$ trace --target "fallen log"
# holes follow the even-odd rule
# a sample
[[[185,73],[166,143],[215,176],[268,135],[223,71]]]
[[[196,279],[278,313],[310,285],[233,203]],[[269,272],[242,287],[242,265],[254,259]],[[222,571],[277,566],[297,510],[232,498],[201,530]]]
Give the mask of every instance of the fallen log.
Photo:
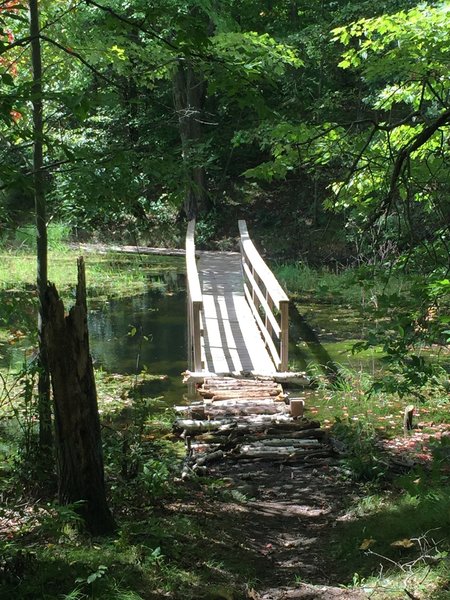
[[[195,471],[195,467],[199,466],[203,466],[212,462],[223,459],[225,453],[221,450],[216,450],[216,451],[204,454],[200,458],[196,459],[195,464],[193,468]]]
[[[236,377],[232,376],[228,377],[224,377],[216,374],[205,374],[204,383],[205,387],[209,385],[214,387],[218,386],[229,387],[227,386],[236,387],[249,387],[261,385],[266,386],[277,386],[271,375],[266,375],[256,378],[247,373],[240,373],[240,377]]]
[[[262,447],[287,447],[291,446],[297,448],[303,448],[316,447],[320,445],[320,442],[317,440],[312,438],[308,439],[278,438],[268,438],[255,443],[258,444]]]
[[[279,448],[278,449],[272,448],[263,449],[265,448],[241,447],[238,454],[234,454],[233,458],[247,458],[270,460],[277,460],[281,459],[283,460],[290,459],[288,460],[304,458],[310,456],[315,456],[318,454],[317,449],[298,449],[293,447]],[[324,452],[320,453],[324,455]],[[329,456],[329,453],[325,454]]]
[[[279,402],[277,402],[250,405],[241,402],[239,403],[221,406],[217,406],[214,404],[210,404],[205,407],[205,416],[215,419],[219,417],[234,416],[238,417],[242,416],[261,415],[273,415],[287,413],[288,409],[286,405]]]
[[[216,408],[228,406],[238,406],[243,405],[252,407],[263,406],[284,406],[288,409],[287,405],[278,401],[273,398],[262,397],[258,399],[250,399],[248,400],[239,398],[219,400],[210,399],[204,401],[204,406],[207,407],[216,407]]]
[[[276,388],[271,389],[269,388],[263,388],[256,390],[251,388],[252,391],[246,391],[245,389],[238,391],[235,390],[222,392],[224,391],[211,390],[206,394],[200,392],[203,397],[215,401],[237,399],[247,399],[274,398],[284,401],[286,396],[281,391]]]
[[[235,391],[265,388],[270,389],[282,389],[280,384],[271,379],[267,380],[245,379],[218,379],[205,380],[199,391],[202,392],[202,390],[206,391],[210,389],[235,390]]]
[[[300,419],[294,420],[287,414],[280,413],[272,415],[262,414],[264,415],[242,416],[235,418],[226,418],[210,420],[182,419],[176,419],[173,425],[174,431],[184,431],[187,433],[200,433],[217,430],[228,431],[232,429],[254,431],[263,430],[271,428],[282,431],[291,431],[309,429],[316,429],[320,428],[320,423],[316,421],[310,421],[306,419]]]
[[[172,428],[176,431],[183,431],[183,435],[186,435],[188,433],[205,432],[214,430],[219,428],[226,423],[222,420],[217,420],[213,421],[209,420],[187,419],[176,419]]]
[[[227,430],[223,429],[205,433],[200,433],[196,438],[199,442],[210,443],[223,443],[225,437],[228,436],[229,440],[234,440],[240,443],[244,441],[248,443],[259,441],[266,439],[271,439],[275,436],[279,439],[316,439],[320,441],[328,438],[328,433],[326,430],[318,429],[293,430],[285,432],[275,428],[270,428],[262,425],[260,431],[250,430],[234,427]]]
[[[276,372],[270,373],[244,372],[233,372],[216,374],[207,372],[194,372],[189,370],[182,373],[183,377],[183,383],[199,383],[208,380],[209,384],[216,377],[228,377],[236,379],[241,379],[265,381],[274,381],[278,383],[292,384],[306,386],[310,385],[311,381],[305,372]]]

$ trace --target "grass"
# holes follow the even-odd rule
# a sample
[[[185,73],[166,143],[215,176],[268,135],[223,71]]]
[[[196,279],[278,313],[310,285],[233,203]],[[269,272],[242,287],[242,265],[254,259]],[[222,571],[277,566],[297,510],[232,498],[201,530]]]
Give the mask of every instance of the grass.
[[[86,276],[89,296],[98,299],[105,297],[118,297],[124,294],[131,295],[136,295],[144,293],[150,285],[161,286],[161,274],[169,272],[178,273],[184,271],[184,264],[182,260],[176,257],[133,255],[128,255],[117,253],[89,255],[85,256],[86,268]],[[0,251],[0,291],[6,292],[31,291],[35,284],[36,274],[36,259],[34,255],[28,252],[21,253]],[[67,249],[49,252],[48,262],[49,266],[48,271],[49,280],[56,285],[61,294],[69,295],[73,290],[77,279],[77,259],[79,255],[79,251]]]
[[[450,497],[448,493],[449,475],[423,469],[394,479],[390,492],[377,489],[355,504],[335,528],[333,538],[333,553],[338,564],[354,565],[364,588],[369,588],[374,598],[405,598],[405,588],[415,597],[424,598],[450,597],[440,594],[439,588],[449,580],[450,570],[447,553],[450,549]]]
[[[292,296],[314,296],[316,302],[340,301],[345,304],[361,307],[377,307],[379,296],[407,296],[411,288],[411,278],[397,273],[395,276],[389,276],[384,272],[373,270],[367,267],[351,268],[333,271],[327,268],[314,269],[302,262],[279,264],[273,266],[274,273],[282,285],[286,287]]]

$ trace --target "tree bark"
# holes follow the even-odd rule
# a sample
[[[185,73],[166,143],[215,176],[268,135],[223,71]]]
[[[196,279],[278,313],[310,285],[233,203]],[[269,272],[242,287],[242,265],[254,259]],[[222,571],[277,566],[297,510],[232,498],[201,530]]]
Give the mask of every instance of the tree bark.
[[[46,319],[46,308],[45,303],[47,280],[47,235],[45,185],[43,173],[43,111],[42,88],[42,70],[39,17],[38,0],[29,0],[29,7],[32,63],[33,75],[32,94],[33,116],[33,178],[37,240],[37,285],[39,306],[38,311],[39,376],[38,381],[39,442],[42,451],[52,446],[52,433],[50,390],[47,353],[44,335],[44,331]]]
[[[205,81],[196,74],[191,64],[180,60],[173,81],[173,92],[174,104],[178,117],[182,151],[182,157],[186,176],[185,190],[184,211],[188,220],[196,217],[205,207],[207,196],[206,174],[203,165],[198,164],[199,157],[195,155],[196,149],[202,138],[202,132],[201,119],[204,105],[206,89]]]
[[[89,530],[94,534],[105,534],[114,530],[114,521],[107,505],[105,488],[100,424],[93,367],[89,349],[84,263],[81,257],[78,262],[78,281],[75,304],[65,317],[64,306],[53,283],[47,285],[48,319],[46,334],[54,402],[59,500],[63,505],[81,501],[80,513],[83,517]]]

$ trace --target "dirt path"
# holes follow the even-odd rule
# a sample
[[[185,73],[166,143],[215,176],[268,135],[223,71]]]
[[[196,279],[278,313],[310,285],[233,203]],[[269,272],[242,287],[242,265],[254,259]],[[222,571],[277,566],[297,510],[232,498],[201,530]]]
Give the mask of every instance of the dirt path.
[[[224,557],[229,571],[233,570],[233,558],[240,573],[245,566],[249,574],[249,581],[244,595],[218,594],[216,598],[250,598],[254,600],[291,600],[362,599],[367,597],[361,592],[336,587],[342,570],[334,561],[330,547],[331,533],[336,522],[345,512],[345,507],[354,493],[349,485],[341,481],[338,467],[325,461],[314,467],[309,466],[283,465],[266,462],[228,460],[220,462],[209,471],[212,476],[225,481],[230,494],[236,501],[218,500],[201,507],[189,506],[194,511],[198,511],[207,524],[210,538],[210,553],[219,560]]]

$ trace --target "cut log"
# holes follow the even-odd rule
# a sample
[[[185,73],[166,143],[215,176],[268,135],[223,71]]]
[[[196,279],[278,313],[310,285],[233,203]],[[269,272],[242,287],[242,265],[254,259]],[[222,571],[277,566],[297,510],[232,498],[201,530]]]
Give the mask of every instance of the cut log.
[[[304,400],[299,398],[291,398],[289,404],[291,414],[293,418],[303,417],[304,411]]]
[[[244,402],[229,404],[224,404],[218,407],[216,403],[205,406],[205,414],[212,419],[222,416],[224,417],[229,416],[273,415],[287,413],[288,409],[285,404],[271,401],[271,403],[267,402],[260,402],[244,403]]]
[[[223,379],[217,378],[215,379],[207,379],[205,380],[201,389],[218,388],[234,390],[265,387],[266,388],[276,388],[280,389],[280,384],[270,379],[261,380],[251,379]]]
[[[273,398],[261,398],[259,399],[252,399],[248,400],[244,399],[234,399],[205,401],[205,410],[210,410],[219,409],[222,407],[239,407],[243,406],[255,409],[267,407],[267,408],[276,407],[280,410],[284,409],[284,412],[288,413],[289,411],[288,406],[282,402],[277,401]]]
[[[305,372],[275,372],[271,373],[243,372],[217,374],[204,372],[185,371],[183,374],[183,383],[194,382],[198,383],[206,380],[210,383],[216,377],[222,378],[226,376],[237,379],[241,379],[270,380],[281,383],[285,383],[308,386],[312,382]]]
[[[196,459],[195,465],[198,466],[203,466],[222,459],[224,456],[224,452],[221,450],[216,450],[216,451],[204,454],[200,458]]]
[[[309,456],[315,456],[318,454],[317,449],[298,449],[293,447],[277,448],[256,448],[252,446],[242,446],[240,449],[239,454],[234,455],[235,458],[257,458],[267,460],[284,460],[289,459],[289,460],[305,458]],[[321,452],[321,454],[326,454],[325,452]]]
[[[284,432],[276,427],[270,428],[266,426],[259,429],[247,430],[239,428],[234,428],[227,432],[222,430],[206,434],[200,436],[201,440],[207,442],[211,442],[223,440],[225,435],[228,436],[229,440],[233,440],[239,443],[243,442],[248,443],[261,441],[267,439],[272,439],[276,438],[280,440],[287,439],[295,440],[308,439],[314,439],[320,441],[325,441],[328,437],[328,433],[321,429],[293,430]]]
[[[295,431],[320,428],[320,423],[303,419],[299,419],[294,421],[287,415],[280,413],[281,414],[269,415],[241,416],[237,418],[226,418],[210,420],[178,419],[173,424],[174,431],[183,431],[185,435],[193,435],[213,431],[219,431],[226,432],[235,431],[250,432],[255,433],[259,431],[272,430],[277,431]]]
[[[209,398],[215,401],[231,399],[241,399],[239,398],[252,399],[267,398],[269,397],[278,399],[284,401],[285,395],[276,388],[271,389],[263,388],[256,390],[253,387],[250,392],[245,389],[240,390],[218,391],[217,389],[211,390],[206,394],[202,394],[205,398]]]
[[[189,434],[194,434],[197,432],[206,432],[216,430],[225,424],[224,420],[215,420],[213,421],[209,420],[187,419],[177,419],[174,423],[173,427],[175,431],[183,431],[184,435]]]
[[[291,446],[297,448],[303,448],[316,447],[320,445],[319,441],[315,439],[299,439],[287,438],[283,439],[279,438],[269,438],[261,441],[258,445],[265,447],[287,447]]]

